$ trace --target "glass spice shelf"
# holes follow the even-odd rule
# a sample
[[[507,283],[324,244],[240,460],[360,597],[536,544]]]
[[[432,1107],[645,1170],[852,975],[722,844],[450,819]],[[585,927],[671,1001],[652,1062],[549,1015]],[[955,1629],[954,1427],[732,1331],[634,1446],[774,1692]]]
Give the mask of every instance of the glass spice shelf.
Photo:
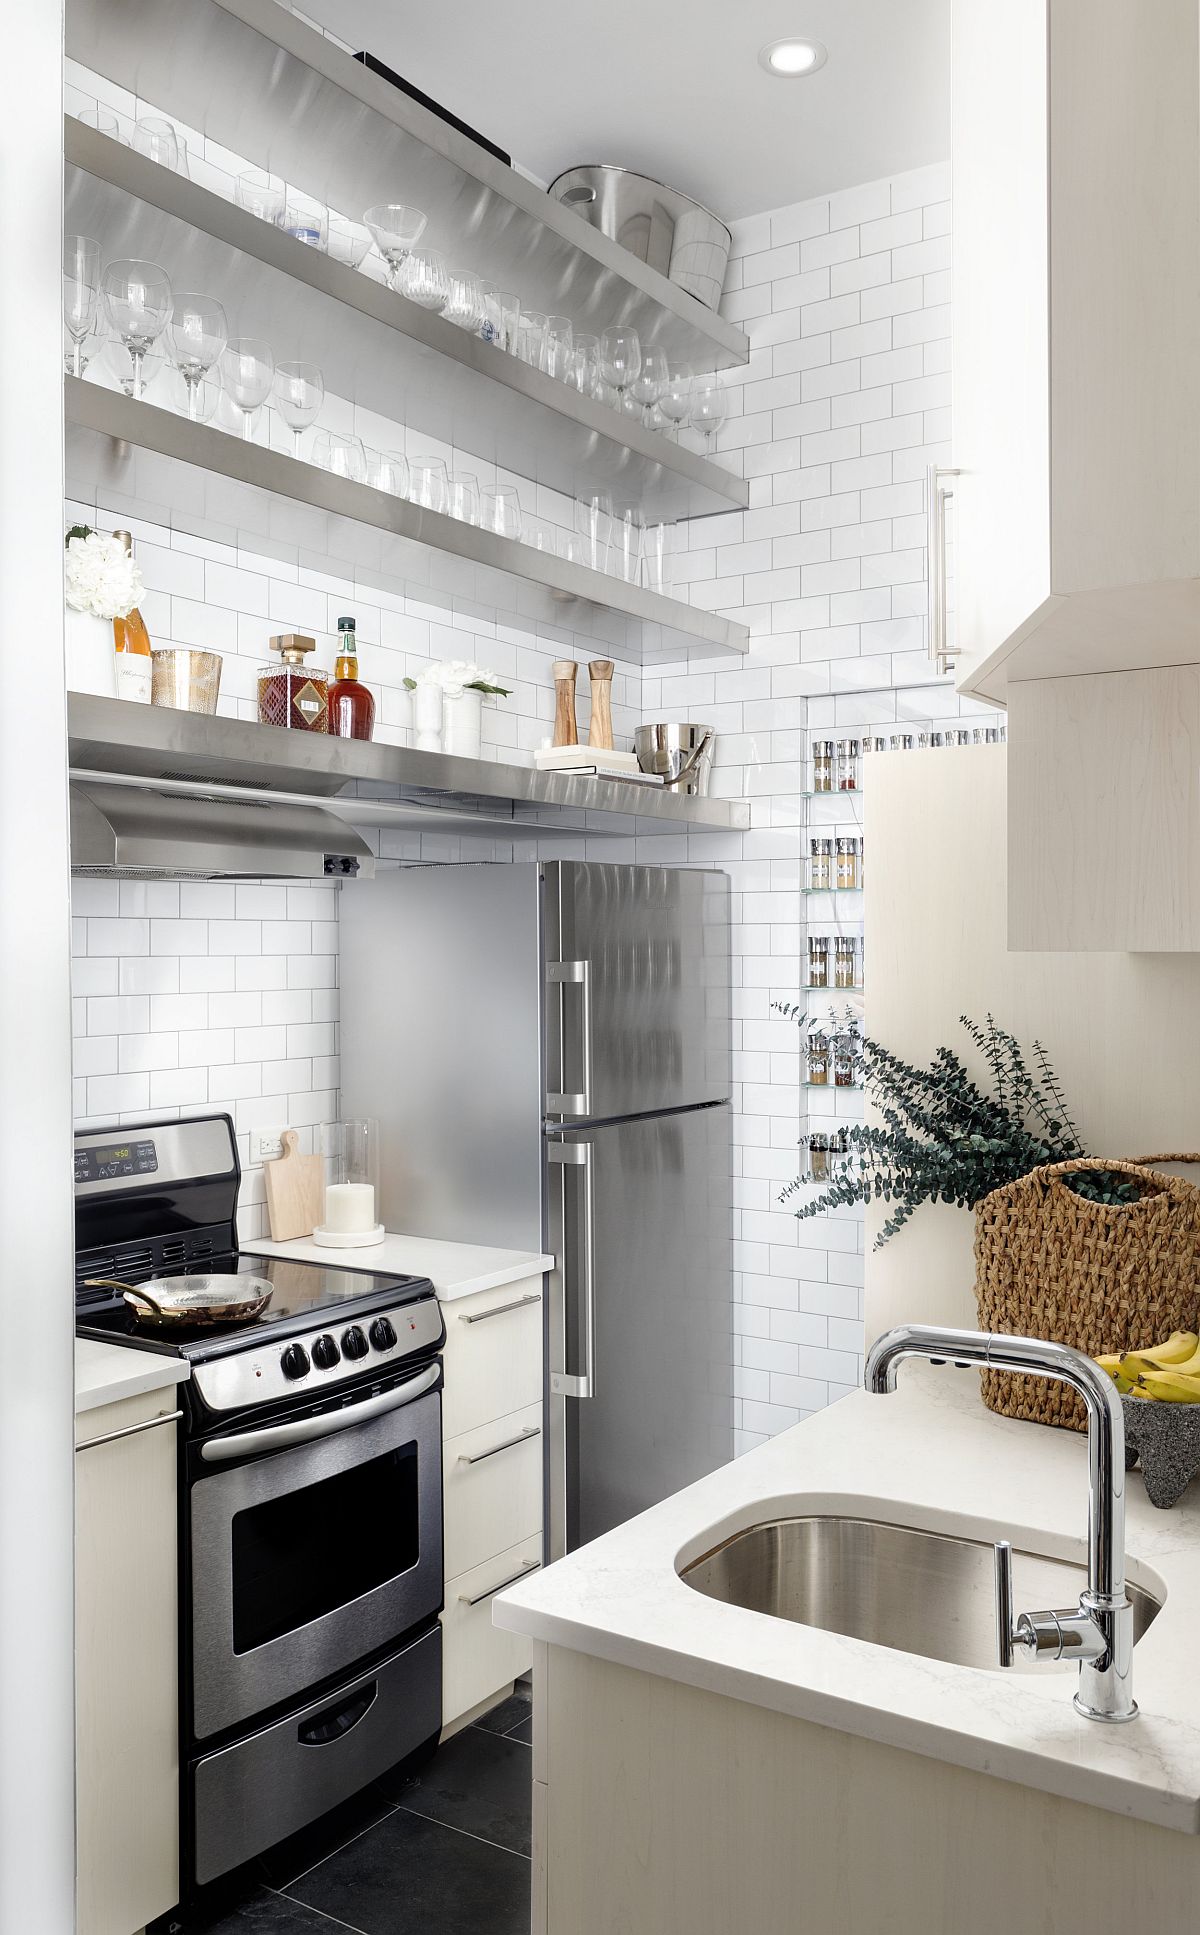
[[[805,885],[800,891],[806,895],[827,895],[833,897],[842,897],[854,895],[861,895],[864,890],[861,885],[853,888],[843,887],[816,887]]]
[[[806,1082],[801,1085],[806,1090],[813,1090],[825,1093],[839,1093],[843,1094],[863,1092],[864,1085],[860,1083],[845,1084]]]
[[[835,986],[818,986],[809,985],[800,991],[805,994],[848,994],[865,992],[865,983],[857,982],[849,985]]]

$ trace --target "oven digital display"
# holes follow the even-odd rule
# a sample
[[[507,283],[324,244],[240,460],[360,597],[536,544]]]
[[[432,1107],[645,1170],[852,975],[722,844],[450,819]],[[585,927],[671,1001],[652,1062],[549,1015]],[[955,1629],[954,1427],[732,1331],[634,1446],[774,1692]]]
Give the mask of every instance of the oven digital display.
[[[74,1158],[74,1180],[76,1185],[97,1181],[155,1174],[159,1165],[154,1140],[130,1140],[75,1150]]]

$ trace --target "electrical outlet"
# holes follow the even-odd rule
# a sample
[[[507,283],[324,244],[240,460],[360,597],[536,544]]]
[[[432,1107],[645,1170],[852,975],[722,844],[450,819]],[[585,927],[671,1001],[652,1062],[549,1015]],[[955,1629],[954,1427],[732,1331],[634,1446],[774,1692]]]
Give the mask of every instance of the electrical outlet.
[[[250,1131],[249,1144],[249,1154],[251,1165],[280,1158],[282,1154],[281,1129],[260,1129]]]

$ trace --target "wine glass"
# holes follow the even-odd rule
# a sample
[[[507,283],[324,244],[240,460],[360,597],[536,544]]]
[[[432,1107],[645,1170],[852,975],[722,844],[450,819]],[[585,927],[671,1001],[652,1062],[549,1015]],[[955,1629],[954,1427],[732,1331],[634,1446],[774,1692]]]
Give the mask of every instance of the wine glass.
[[[229,343],[222,356],[221,365],[222,382],[226,395],[242,416],[242,438],[252,442],[255,415],[271,391],[275,370],[273,354],[268,344],[258,339],[240,338]]]
[[[187,150],[186,142],[180,137],[173,123],[163,118],[149,116],[138,119],[134,127],[132,142],[134,149],[159,165],[188,177]]]
[[[641,370],[630,386],[630,394],[634,401],[641,406],[643,427],[652,428],[656,407],[667,383],[669,370],[668,360],[663,350],[649,349],[643,355]]]
[[[657,409],[672,427],[677,437],[679,428],[691,416],[693,389],[693,373],[690,365],[683,363],[669,363],[666,380],[657,400]]]
[[[163,369],[165,360],[161,353],[153,351],[141,352],[136,358],[128,346],[117,335],[109,334],[103,342],[100,360],[111,372],[121,390],[126,396],[144,398]]]
[[[110,326],[129,352],[133,367],[132,395],[138,399],[142,394],[142,360],[159,339],[171,315],[172,295],[169,278],[157,264],[131,260],[112,263],[104,273],[102,285],[105,312]]]
[[[394,290],[399,286],[398,279],[409,254],[419,241],[427,223],[427,216],[417,209],[401,204],[374,205],[365,212],[363,220],[386,265],[388,286]]]
[[[697,383],[694,388],[690,420],[692,427],[704,436],[706,457],[711,454],[712,441],[726,420],[728,412],[727,394],[719,376],[713,375]]]
[[[639,338],[635,330],[611,326],[602,332],[599,345],[599,364],[601,377],[617,394],[619,408],[625,408],[625,393],[641,372],[642,352]]]
[[[396,286],[407,299],[422,309],[438,312],[444,309],[450,293],[450,282],[444,259],[438,252],[431,250],[412,250],[407,257]]]
[[[285,190],[283,182],[279,178],[261,170],[248,170],[238,175],[236,182],[236,198],[239,205],[248,212],[272,225],[278,225],[283,214],[285,203]]]
[[[94,327],[101,285],[101,248],[96,241],[80,235],[68,235],[64,238],[63,261],[63,311],[65,327],[73,345],[71,373],[81,378],[85,366],[81,347]]]
[[[203,380],[220,356],[228,340],[228,329],[224,309],[215,299],[201,294],[181,293],[175,298],[171,320],[167,325],[166,342],[171,359],[182,376],[187,389],[188,415],[191,420],[200,421],[198,393]]]
[[[301,456],[303,431],[314,423],[323,404],[325,392],[322,374],[318,366],[309,362],[289,362],[278,366],[275,373],[275,396],[279,412],[293,434],[293,454],[298,460]]]

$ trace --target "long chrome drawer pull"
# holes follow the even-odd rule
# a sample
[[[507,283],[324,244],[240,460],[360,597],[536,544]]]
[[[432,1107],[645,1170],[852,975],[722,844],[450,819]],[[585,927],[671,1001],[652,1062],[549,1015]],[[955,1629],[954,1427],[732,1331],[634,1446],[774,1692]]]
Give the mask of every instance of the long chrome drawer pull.
[[[541,1293],[532,1293],[510,1302],[483,1312],[471,1314],[461,1313],[459,1320],[467,1324],[475,1324],[542,1301]]]
[[[206,1441],[200,1447],[201,1459],[210,1463],[225,1463],[237,1458],[314,1441],[403,1407],[434,1387],[441,1373],[440,1362],[430,1366],[400,1386],[362,1401],[311,1417]]]
[[[527,1427],[517,1435],[476,1454],[460,1454],[458,1462],[469,1466],[483,1461],[541,1435],[541,1427]]]
[[[531,1561],[522,1566],[516,1573],[476,1595],[460,1594],[459,1601],[473,1607],[513,1585],[532,1571],[541,1569],[541,1561]]]
[[[178,1409],[172,1412],[159,1415],[79,1443],[75,1448],[77,1452],[107,1444],[145,1431],[167,1423],[178,1421],[182,1418],[182,1411]]]

